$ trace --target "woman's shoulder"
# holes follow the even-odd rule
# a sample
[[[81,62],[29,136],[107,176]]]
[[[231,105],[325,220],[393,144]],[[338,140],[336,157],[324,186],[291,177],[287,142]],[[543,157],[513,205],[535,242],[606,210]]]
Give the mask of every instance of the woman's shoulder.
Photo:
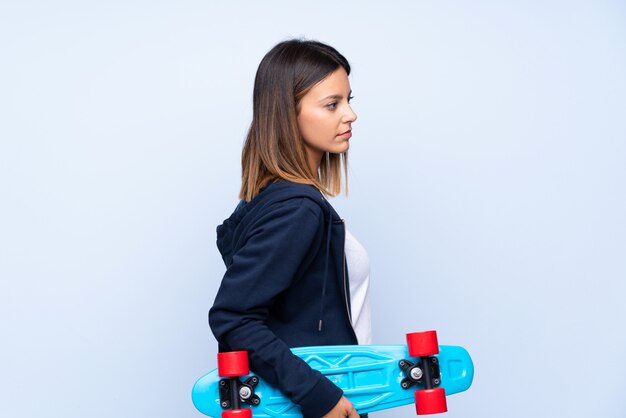
[[[314,186],[310,184],[300,183],[288,180],[280,179],[268,183],[262,190],[265,191],[270,191],[274,193],[288,193],[300,195],[311,196],[317,197],[318,196],[323,196],[321,192]]]
[[[269,182],[250,202],[241,201],[236,211],[236,218],[246,223],[256,223],[261,219],[266,220],[301,208],[301,216],[312,215],[321,221],[334,220],[340,220],[339,216],[323,194],[315,186],[284,180]]]
[[[311,185],[282,180],[270,183],[251,201],[247,204],[252,204],[252,206],[270,206],[274,207],[278,206],[287,205],[301,204],[313,207],[316,206],[322,209],[326,207],[327,203],[326,199],[318,189]]]

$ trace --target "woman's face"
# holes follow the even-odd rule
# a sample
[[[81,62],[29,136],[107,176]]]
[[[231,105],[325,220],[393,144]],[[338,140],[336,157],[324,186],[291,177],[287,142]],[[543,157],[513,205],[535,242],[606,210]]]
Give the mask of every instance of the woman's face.
[[[338,154],[347,151],[349,147],[349,139],[351,135],[351,125],[357,118],[349,103],[351,91],[347,73],[341,65],[339,68],[309,90],[300,102],[300,108],[297,119],[299,130],[304,139],[310,165],[314,173],[316,173],[325,152]]]

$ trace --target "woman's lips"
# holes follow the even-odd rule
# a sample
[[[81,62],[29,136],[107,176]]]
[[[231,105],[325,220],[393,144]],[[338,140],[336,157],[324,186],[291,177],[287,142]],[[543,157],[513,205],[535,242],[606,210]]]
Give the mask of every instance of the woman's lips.
[[[348,131],[344,133],[339,135],[338,136],[346,138],[350,138],[352,136],[351,131]]]

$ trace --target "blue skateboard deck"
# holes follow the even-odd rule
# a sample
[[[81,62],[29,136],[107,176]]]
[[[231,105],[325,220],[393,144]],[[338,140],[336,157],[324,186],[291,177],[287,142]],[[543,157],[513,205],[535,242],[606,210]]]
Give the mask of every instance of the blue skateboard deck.
[[[419,359],[410,357],[406,345],[348,345],[348,346],[293,347],[292,352],[302,358],[313,368],[319,371],[344,391],[344,395],[349,399],[360,414],[411,404],[415,402],[414,391],[425,388],[422,383],[413,383],[407,390],[402,387],[407,375],[401,367],[401,360],[418,363]],[[463,347],[442,345],[435,356],[438,361],[440,380],[437,387],[445,389],[445,395],[450,395],[467,390],[472,384],[474,372],[473,362],[467,351]],[[245,404],[241,407],[251,407],[253,418],[302,418],[299,406],[293,403],[278,390],[260,379],[254,390],[260,401],[256,406]],[[192,399],[195,406],[200,412],[211,417],[219,418],[224,410],[220,404],[220,377],[216,368],[196,381],[192,391]],[[251,373],[241,378],[241,382],[255,374]]]

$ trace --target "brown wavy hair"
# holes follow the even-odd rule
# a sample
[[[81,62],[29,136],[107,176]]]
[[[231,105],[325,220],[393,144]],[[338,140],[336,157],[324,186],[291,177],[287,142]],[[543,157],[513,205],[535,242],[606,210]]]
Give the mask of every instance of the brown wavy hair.
[[[255,79],[253,94],[253,118],[242,151],[242,181],[239,197],[249,201],[256,196],[265,185],[272,181],[287,180],[298,183],[313,185],[326,195],[335,196],[341,192],[341,166],[343,161],[345,184],[345,191],[347,196],[347,153],[336,154],[326,153],[318,173],[312,172],[308,162],[306,149],[297,122],[301,99],[314,86],[340,67],[350,74],[350,66],[345,57],[332,47],[314,40],[290,39],[277,44],[266,54],[259,65]]]

